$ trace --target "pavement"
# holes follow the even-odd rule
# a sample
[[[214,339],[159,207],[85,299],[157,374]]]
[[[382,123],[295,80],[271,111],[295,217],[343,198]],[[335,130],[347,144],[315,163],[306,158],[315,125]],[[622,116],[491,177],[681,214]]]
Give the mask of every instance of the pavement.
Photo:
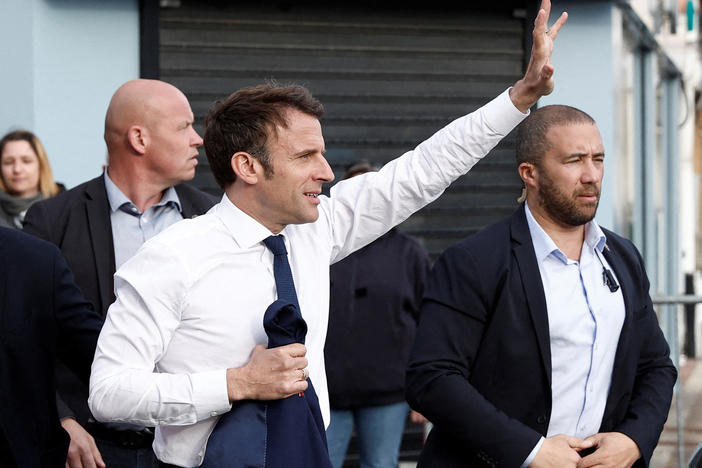
[[[671,406],[670,412],[658,445],[653,454],[651,461],[650,468],[686,468],[694,450],[702,443],[702,359],[686,359],[682,357],[680,364],[678,390]],[[680,414],[681,424],[677,421]],[[679,448],[679,438],[682,443]],[[682,457],[678,454],[682,450]]]

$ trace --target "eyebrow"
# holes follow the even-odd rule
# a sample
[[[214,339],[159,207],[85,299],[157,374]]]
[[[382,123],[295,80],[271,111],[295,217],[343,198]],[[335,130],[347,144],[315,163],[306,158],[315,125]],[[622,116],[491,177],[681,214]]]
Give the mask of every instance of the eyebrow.
[[[314,149],[304,149],[300,151],[291,155],[291,158],[295,158],[301,156],[312,153],[314,153],[318,150]],[[321,154],[324,155],[326,154],[326,148],[322,149]]]
[[[575,153],[571,153],[564,156],[564,159],[568,159],[574,157],[581,157],[589,155],[591,153],[581,152],[573,152]],[[592,155],[593,157],[600,156],[604,157],[606,152],[602,151],[601,152],[593,153]]]

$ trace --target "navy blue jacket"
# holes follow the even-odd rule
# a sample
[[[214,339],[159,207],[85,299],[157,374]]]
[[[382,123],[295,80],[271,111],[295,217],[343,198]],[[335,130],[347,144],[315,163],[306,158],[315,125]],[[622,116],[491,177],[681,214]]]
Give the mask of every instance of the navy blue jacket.
[[[55,402],[54,365],[57,356],[87,383],[93,356],[102,321],[99,315],[93,310],[73,281],[73,277],[57,247],[18,231],[0,227],[0,396],[0,429],[6,440],[4,450],[0,448],[0,462],[5,461],[9,451],[19,467],[25,468],[64,467],[70,438],[60,425]]]
[[[434,426],[421,455],[420,467],[519,467],[548,428],[551,411],[551,360],[547,308],[539,270],[523,206],[510,217],[493,225],[449,248],[437,261],[429,279],[416,339],[409,364],[407,396],[411,406],[433,422]],[[607,240],[604,256],[615,272],[621,286],[625,305],[625,317],[616,353],[611,383],[600,431],[625,433],[638,444],[643,457],[634,466],[647,466],[668,415],[676,374],[649,295],[649,284],[641,257],[631,242],[605,229]]]

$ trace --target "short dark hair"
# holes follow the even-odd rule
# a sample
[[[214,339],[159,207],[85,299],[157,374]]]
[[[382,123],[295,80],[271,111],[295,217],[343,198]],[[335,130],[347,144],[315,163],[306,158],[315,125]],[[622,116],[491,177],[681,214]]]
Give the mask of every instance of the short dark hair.
[[[236,153],[242,151],[248,153],[257,158],[264,168],[266,176],[270,177],[273,173],[267,142],[277,126],[287,128],[289,124],[287,120],[287,110],[294,109],[320,119],[324,112],[322,104],[304,87],[299,85],[281,85],[274,82],[267,83],[242,89],[233,93],[223,101],[218,101],[208,114],[205,121],[204,147],[214,177],[220,187],[224,190],[236,180],[236,176],[231,167],[231,157]]]
[[[535,110],[517,127],[516,142],[516,155],[517,165],[526,162],[539,166],[543,155],[551,148],[547,136],[548,130],[553,127],[580,124],[595,124],[594,119],[586,113],[576,108],[565,105],[548,105]]]

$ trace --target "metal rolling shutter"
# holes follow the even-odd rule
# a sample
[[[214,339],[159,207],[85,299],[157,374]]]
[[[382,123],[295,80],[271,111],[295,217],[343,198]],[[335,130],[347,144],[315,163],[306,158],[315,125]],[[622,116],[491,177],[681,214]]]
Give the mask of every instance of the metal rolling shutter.
[[[473,11],[426,2],[426,8],[365,7],[357,3],[338,6],[331,3],[286,4],[285,8],[267,3],[181,1],[176,8],[160,8],[160,77],[182,89],[190,100],[196,117],[196,128],[201,131],[205,114],[214,102],[237,89],[273,78],[282,83],[293,82],[306,85],[327,108],[323,123],[328,159],[339,179],[350,162],[362,157],[382,164],[407,151],[454,118],[476,109],[517,80],[522,74],[524,55],[524,14],[514,14],[514,2],[493,2],[493,11]],[[508,138],[466,176],[455,182],[439,200],[410,218],[400,228],[420,238],[434,257],[453,243],[513,211],[521,185],[515,169],[512,138]],[[203,157],[194,184],[211,192],[219,192]]]

